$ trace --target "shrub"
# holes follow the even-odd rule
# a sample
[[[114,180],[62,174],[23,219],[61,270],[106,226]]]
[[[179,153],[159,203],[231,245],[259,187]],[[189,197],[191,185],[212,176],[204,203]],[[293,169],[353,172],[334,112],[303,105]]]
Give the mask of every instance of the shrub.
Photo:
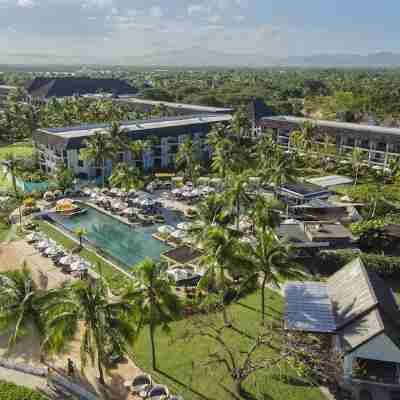
[[[28,388],[22,386],[18,386],[12,383],[7,382],[3,381],[0,381],[0,400],[46,400],[46,398],[39,393],[32,390]]]

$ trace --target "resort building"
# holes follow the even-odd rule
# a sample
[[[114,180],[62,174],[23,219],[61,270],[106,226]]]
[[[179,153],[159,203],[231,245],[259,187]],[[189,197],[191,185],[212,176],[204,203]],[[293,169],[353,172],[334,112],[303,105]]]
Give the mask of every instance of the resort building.
[[[115,96],[133,96],[137,94],[138,90],[130,85],[126,82],[118,79],[103,79],[84,77],[35,77],[26,87],[29,97],[36,100],[46,101],[53,97],[58,98],[62,98],[74,96],[93,95],[99,93],[106,93]]]
[[[228,114],[204,114],[202,115],[174,117],[136,121],[122,122],[120,128],[125,131],[130,140],[148,140],[151,144],[151,148],[147,150],[139,157],[135,156],[129,151],[124,151],[117,155],[117,162],[125,162],[131,165],[141,166],[146,170],[164,170],[172,168],[180,145],[189,137],[196,141],[204,137],[211,130],[213,125],[221,123],[226,124],[233,118]],[[106,132],[111,124],[98,124],[61,128],[38,129],[33,136],[35,146],[39,152],[41,166],[47,173],[53,173],[57,167],[61,163],[70,169],[81,179],[94,179],[102,174],[93,161],[85,160],[81,158],[80,150],[85,148],[87,139],[97,132]],[[105,175],[111,175],[112,160],[106,160]],[[209,149],[204,145],[204,157],[209,157]]]
[[[286,301],[285,329],[292,331],[308,332],[319,335],[329,335],[332,340],[332,349],[343,355],[343,374],[346,382],[352,383],[367,382],[376,385],[394,385],[398,387],[400,383],[400,312],[395,298],[390,288],[386,286],[384,281],[374,273],[367,271],[361,259],[357,258],[342,268],[325,282],[287,282],[284,289]]]
[[[400,128],[396,128],[332,121],[318,120],[288,116],[273,116],[271,117],[263,117],[260,121],[260,128],[264,133],[267,129],[272,131],[275,139],[278,143],[287,148],[290,148],[290,137],[292,132],[300,129],[306,123],[313,124],[316,140],[323,142],[327,136],[340,154],[350,153],[355,148],[360,148],[365,154],[365,159],[370,164],[387,166],[391,158],[400,158]]]

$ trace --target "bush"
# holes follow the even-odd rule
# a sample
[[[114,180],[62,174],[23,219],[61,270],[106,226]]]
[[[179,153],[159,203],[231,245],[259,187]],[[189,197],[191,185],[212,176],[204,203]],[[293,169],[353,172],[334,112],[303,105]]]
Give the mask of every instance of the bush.
[[[15,384],[3,381],[0,381],[0,400],[46,400],[46,398],[39,393],[25,387],[15,385]]]
[[[383,279],[400,277],[400,257],[394,256],[389,256],[380,254],[368,253],[360,253],[350,250],[340,250],[332,252],[322,252],[314,256],[310,263],[310,260],[306,260],[302,263],[305,267],[310,269],[315,273],[325,276],[330,276],[355,258],[360,256],[368,271],[378,273]]]

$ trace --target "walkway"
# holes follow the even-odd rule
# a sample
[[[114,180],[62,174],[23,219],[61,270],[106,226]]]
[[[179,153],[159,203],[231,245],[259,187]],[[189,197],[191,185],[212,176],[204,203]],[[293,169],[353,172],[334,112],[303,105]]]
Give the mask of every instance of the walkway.
[[[21,372],[0,367],[0,380],[4,380],[15,384],[24,386],[34,390],[38,388],[42,389],[46,389],[46,378],[34,376],[35,375],[26,374]]]

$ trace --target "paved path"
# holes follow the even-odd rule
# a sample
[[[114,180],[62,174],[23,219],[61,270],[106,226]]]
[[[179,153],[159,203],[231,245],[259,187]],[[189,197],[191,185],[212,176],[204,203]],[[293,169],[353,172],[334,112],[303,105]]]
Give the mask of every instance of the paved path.
[[[0,379],[33,389],[39,388],[44,389],[46,386],[46,378],[34,376],[34,375],[27,374],[17,371],[0,367]]]

